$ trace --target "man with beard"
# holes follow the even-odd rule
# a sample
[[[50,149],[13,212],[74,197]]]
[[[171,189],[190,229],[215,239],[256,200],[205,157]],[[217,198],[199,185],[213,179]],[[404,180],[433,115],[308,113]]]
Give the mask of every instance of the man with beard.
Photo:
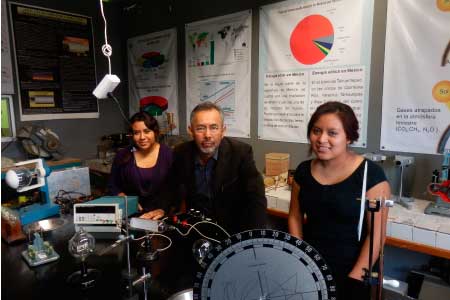
[[[193,140],[182,144],[175,148],[173,165],[169,175],[172,195],[176,195],[178,201],[185,200],[186,208],[198,210],[208,217],[214,220],[232,234],[248,229],[265,228],[266,224],[266,214],[267,200],[266,200],[263,180],[255,165],[251,146],[242,142],[224,136],[226,129],[222,110],[216,105],[210,102],[203,102],[195,107],[191,113],[190,120],[189,132]]]
[[[193,209],[200,212],[222,227],[231,235],[248,229],[266,228],[266,211],[267,203],[263,180],[255,165],[251,146],[233,139],[224,136],[225,130],[223,112],[218,106],[210,102],[203,102],[195,107],[191,113],[188,130],[193,139],[178,146],[174,149],[173,160],[165,190],[161,196],[165,206],[174,206],[183,211]],[[175,232],[169,232],[174,242],[170,250],[162,255],[160,261],[162,271],[160,281],[167,284],[167,290],[178,291],[193,287],[193,276],[196,264],[192,250],[193,246],[197,240],[206,236],[217,241],[224,239],[228,236],[215,226],[203,223],[194,227],[202,233],[203,237],[193,232],[186,238],[178,236]],[[188,224],[199,221],[194,218]]]

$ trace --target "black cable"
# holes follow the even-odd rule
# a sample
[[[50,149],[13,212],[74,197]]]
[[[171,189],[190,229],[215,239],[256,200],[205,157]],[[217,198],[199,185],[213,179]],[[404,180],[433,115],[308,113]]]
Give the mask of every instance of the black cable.
[[[128,125],[129,124],[130,124],[128,119],[125,115],[121,106],[118,100],[113,94],[112,92],[109,92],[107,95],[114,100],[119,108],[120,112],[122,116]]]
[[[81,203],[85,202],[90,199],[89,198],[86,194],[80,192],[72,191],[59,190],[56,195],[55,198],[54,203],[60,205],[60,210],[62,214],[70,214],[73,209],[73,205],[76,203]],[[79,195],[79,197],[74,197],[71,195]]]
[[[77,194],[84,197],[88,195],[85,194],[80,192],[75,191],[71,191],[59,190],[56,197],[62,197],[69,194]]]

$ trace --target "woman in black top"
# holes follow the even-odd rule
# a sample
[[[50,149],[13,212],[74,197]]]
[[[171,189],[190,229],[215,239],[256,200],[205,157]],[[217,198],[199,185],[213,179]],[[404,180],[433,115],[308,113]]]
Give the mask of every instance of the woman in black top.
[[[289,230],[292,235],[305,240],[319,251],[333,270],[336,281],[339,299],[368,299],[367,289],[362,284],[364,268],[368,268],[369,260],[369,250],[368,223],[366,219],[361,241],[358,241],[357,229],[360,211],[360,202],[356,199],[361,197],[365,162],[364,157],[351,151],[348,146],[358,139],[358,122],[353,111],[349,106],[339,102],[328,102],[318,107],[312,116],[308,125],[308,135],[311,145],[310,151],[315,154],[315,158],[301,163],[298,167],[294,177],[288,221]],[[370,199],[381,197],[390,198],[390,188],[382,169],[372,162],[368,161],[366,197]],[[380,237],[381,213],[376,213],[374,233],[374,262],[378,257],[380,246]]]

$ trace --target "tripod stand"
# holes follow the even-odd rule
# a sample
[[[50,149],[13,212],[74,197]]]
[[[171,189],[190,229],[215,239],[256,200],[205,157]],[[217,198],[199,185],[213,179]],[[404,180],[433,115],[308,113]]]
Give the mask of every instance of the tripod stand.
[[[152,263],[158,259],[158,251],[153,251],[152,248],[151,237],[147,234],[144,240],[142,249],[139,250],[137,254],[137,261],[138,267],[142,270],[142,274],[137,280],[133,281],[132,285],[133,287],[141,283],[143,288],[144,298],[146,300],[148,299],[148,288],[150,283],[151,275],[151,267]]]
[[[374,286],[376,286],[376,300],[382,300],[383,278],[384,250],[384,243],[386,235],[386,222],[387,216],[386,209],[382,209],[385,207],[392,207],[394,203],[392,200],[388,200],[379,198],[381,199],[368,200],[365,207],[370,216],[369,250],[369,264],[368,269],[364,269],[365,275],[364,273],[363,279],[364,283],[370,287],[369,300],[371,295],[372,295]],[[375,212],[381,212],[380,244],[379,265],[379,272],[373,272],[374,243],[375,221]]]

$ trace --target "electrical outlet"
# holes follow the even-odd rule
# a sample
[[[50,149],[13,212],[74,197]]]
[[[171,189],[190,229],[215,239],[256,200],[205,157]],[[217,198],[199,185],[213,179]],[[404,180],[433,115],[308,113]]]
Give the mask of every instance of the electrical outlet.
[[[414,157],[410,156],[395,155],[394,160],[395,164],[398,166],[408,166],[414,163]]]
[[[385,161],[386,160],[386,156],[382,154],[376,153],[366,153],[362,155],[365,157],[365,158],[375,162],[381,161]]]

